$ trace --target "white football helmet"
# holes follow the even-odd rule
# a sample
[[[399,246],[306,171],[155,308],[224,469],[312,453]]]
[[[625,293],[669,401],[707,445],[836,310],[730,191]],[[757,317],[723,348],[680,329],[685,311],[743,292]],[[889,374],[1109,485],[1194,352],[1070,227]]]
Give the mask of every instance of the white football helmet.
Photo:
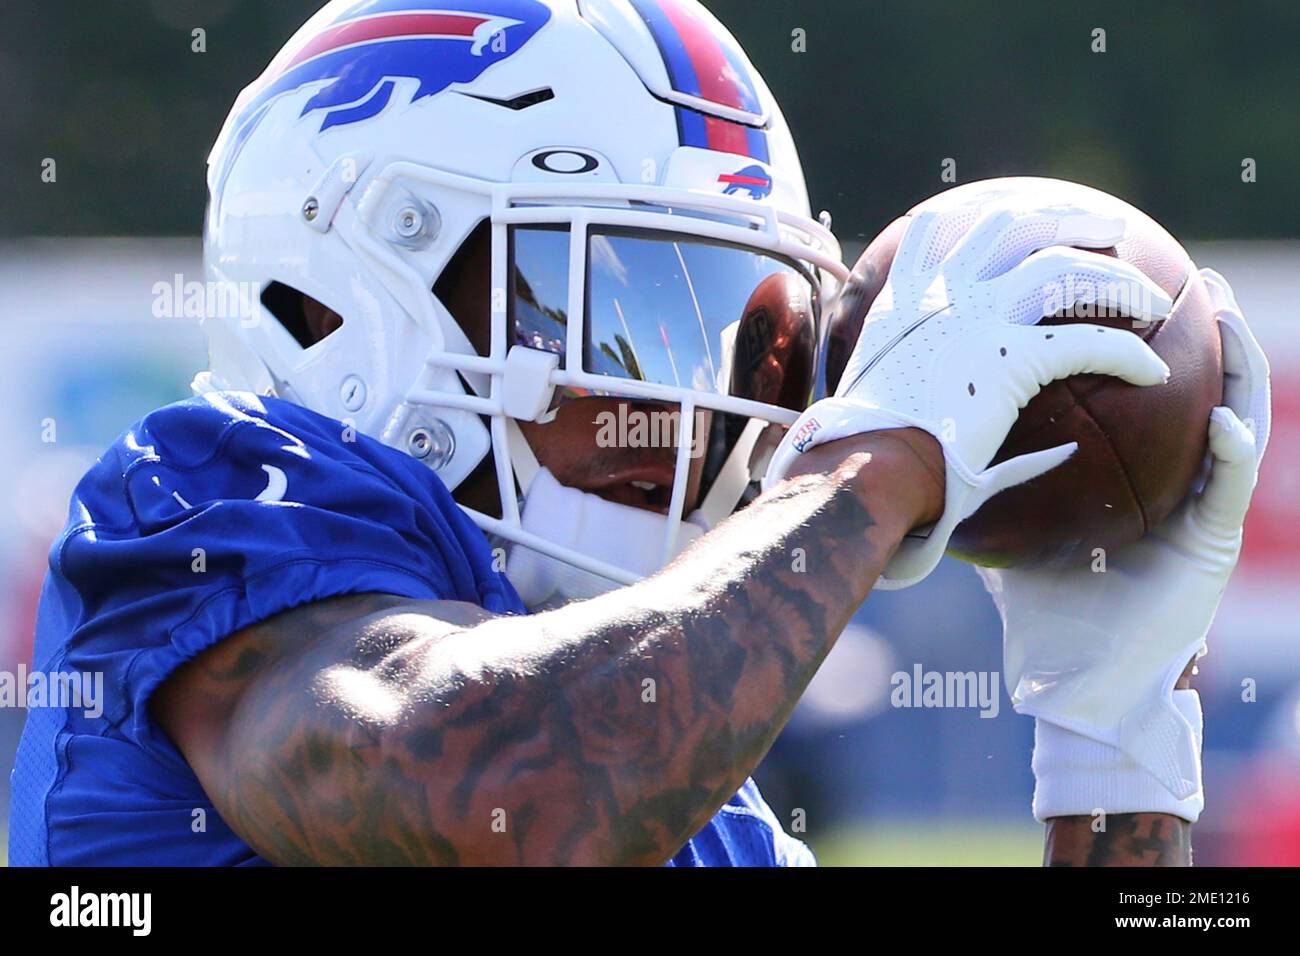
[[[208,281],[254,292],[251,312],[208,315],[211,365],[195,389],[239,389],[280,396],[334,418],[425,461],[455,494],[470,479],[495,481],[497,509],[466,510],[482,529],[509,544],[507,573],[530,605],[538,606],[558,589],[573,598],[632,581],[666,563],[689,539],[733,511],[760,476],[756,441],[766,423],[791,424],[810,397],[819,329],[815,311],[847,275],[834,236],[809,214],[805,184],[792,137],[770,93],[733,38],[696,0],[467,0],[439,5],[410,0],[334,0],[307,23],[237,101],[210,156],[205,255]],[[524,438],[518,422],[547,422],[563,402],[585,395],[674,403],[680,410],[671,496],[663,515],[557,486]],[[343,317],[338,329],[313,337],[302,322],[304,296]],[[685,514],[692,449],[708,448],[693,514]],[[566,588],[556,583],[557,566],[576,572]],[[704,443],[691,433],[698,420],[712,432]]]

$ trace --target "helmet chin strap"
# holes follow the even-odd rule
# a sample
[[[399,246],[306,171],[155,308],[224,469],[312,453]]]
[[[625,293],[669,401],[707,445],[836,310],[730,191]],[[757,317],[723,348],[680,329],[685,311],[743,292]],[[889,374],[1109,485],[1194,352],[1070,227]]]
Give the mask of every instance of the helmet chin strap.
[[[535,475],[524,500],[521,516],[523,530],[567,550],[571,550],[646,577],[658,570],[669,517],[632,506],[613,503],[597,495],[562,485],[543,467]],[[507,557],[506,574],[526,605],[534,610],[566,602],[591,598],[620,587],[619,583],[524,546],[514,544]],[[682,521],[677,541],[679,551],[705,533],[705,527]]]
[[[689,520],[701,519],[707,528],[712,528],[732,514],[752,479],[755,470],[751,461],[756,444],[769,423],[758,419],[750,419],[724,463],[698,510]]]
[[[670,517],[643,509],[612,502],[598,495],[562,485],[546,468],[542,467],[515,421],[506,424],[512,464],[524,496],[521,511],[522,530],[553,544],[644,577],[659,570]],[[514,543],[507,557],[506,574],[528,608],[535,610],[590,598],[620,587],[620,583],[525,546]],[[699,509],[678,525],[674,555],[681,552],[733,511],[750,481],[749,458],[766,422],[750,420]]]
[[[539,461],[515,420],[506,423],[511,463],[523,494],[520,516],[523,530],[557,546],[644,577],[658,571],[670,518],[637,507],[615,503],[600,496],[563,485]],[[513,544],[507,557],[506,574],[526,605],[533,610],[591,598],[624,585],[524,545]],[[700,522],[680,522],[676,549],[678,553],[709,529]]]
[[[507,418],[506,423],[507,443],[512,467],[522,493],[526,496],[541,467],[536,456],[515,419]]]

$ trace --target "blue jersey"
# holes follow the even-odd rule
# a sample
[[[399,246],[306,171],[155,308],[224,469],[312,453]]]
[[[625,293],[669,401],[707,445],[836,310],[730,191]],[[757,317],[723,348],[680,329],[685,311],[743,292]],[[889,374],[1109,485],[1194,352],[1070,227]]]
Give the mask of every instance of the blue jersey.
[[[39,609],[32,671],[50,687],[84,677],[86,693],[32,699],[13,774],[9,850],[11,865],[257,865],[265,862],[223,822],[184,757],[150,716],[149,696],[179,666],[231,634],[292,607],[346,594],[384,593],[424,600],[466,600],[498,614],[527,612],[505,577],[494,569],[488,540],[461,511],[434,472],[410,457],[290,402],[244,394],[216,393],[164,407],[130,428],[94,465],[74,491],[67,527],[52,547]],[[792,865],[812,862],[806,846],[787,836],[751,781],[673,858],[673,865]]]

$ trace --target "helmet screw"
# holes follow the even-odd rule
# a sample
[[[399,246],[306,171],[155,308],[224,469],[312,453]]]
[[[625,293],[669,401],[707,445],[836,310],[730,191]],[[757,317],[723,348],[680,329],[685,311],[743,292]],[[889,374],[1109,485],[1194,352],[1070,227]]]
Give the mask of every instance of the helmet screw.
[[[401,208],[397,216],[395,230],[402,239],[412,239],[418,237],[424,228],[424,217],[422,212],[414,207],[409,206]]]
[[[423,459],[429,456],[433,448],[432,436],[426,429],[420,428],[412,432],[408,439],[408,451],[416,458]]]
[[[408,452],[414,457],[425,462],[435,470],[439,470],[453,458],[455,447],[454,437],[449,427],[440,419],[434,419],[429,425],[415,428],[409,435],[407,441]]]
[[[343,381],[340,388],[340,398],[343,405],[348,411],[356,412],[364,406],[367,396],[367,391],[364,381],[356,375],[349,375]]]
[[[314,197],[310,197],[305,201],[302,211],[303,218],[308,222],[313,222],[317,219],[320,208],[319,201]]]

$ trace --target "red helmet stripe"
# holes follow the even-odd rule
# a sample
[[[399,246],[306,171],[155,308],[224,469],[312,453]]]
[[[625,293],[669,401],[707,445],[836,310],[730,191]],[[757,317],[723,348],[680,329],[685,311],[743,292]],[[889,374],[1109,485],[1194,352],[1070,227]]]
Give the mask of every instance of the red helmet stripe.
[[[376,16],[341,23],[316,35],[284,66],[285,71],[303,62],[324,53],[350,45],[374,40],[401,37],[472,37],[475,30],[490,19],[484,15],[448,13],[419,13]]]
[[[729,60],[720,42],[707,25],[675,0],[661,0],[660,6],[678,33],[695,73],[701,97],[714,103],[738,109],[748,108],[742,97],[742,81]]]
[[[739,124],[711,116],[704,117],[708,148],[714,150],[742,155],[750,155],[747,128]]]

